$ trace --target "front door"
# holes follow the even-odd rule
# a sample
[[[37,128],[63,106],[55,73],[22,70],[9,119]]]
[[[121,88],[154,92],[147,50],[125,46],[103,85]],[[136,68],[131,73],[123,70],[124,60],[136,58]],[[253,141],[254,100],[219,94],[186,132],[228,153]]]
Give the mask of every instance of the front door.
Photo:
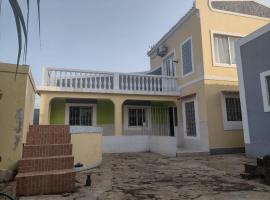
[[[169,109],[169,120],[170,132],[170,136],[173,137],[175,136],[174,127],[174,120],[175,122],[174,115],[174,109],[175,108],[171,107]]]

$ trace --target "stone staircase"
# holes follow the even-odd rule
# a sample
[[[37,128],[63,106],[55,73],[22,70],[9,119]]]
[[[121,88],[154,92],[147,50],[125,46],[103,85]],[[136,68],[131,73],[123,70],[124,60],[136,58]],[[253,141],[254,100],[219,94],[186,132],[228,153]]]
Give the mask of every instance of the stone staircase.
[[[69,126],[41,125],[43,126],[31,126],[30,125],[26,143],[23,147],[23,154],[21,159],[18,164],[18,174],[16,177],[16,196],[25,196],[47,194],[53,194],[71,192],[75,190],[75,173],[73,169],[74,158],[72,154],[71,136],[69,132]]]

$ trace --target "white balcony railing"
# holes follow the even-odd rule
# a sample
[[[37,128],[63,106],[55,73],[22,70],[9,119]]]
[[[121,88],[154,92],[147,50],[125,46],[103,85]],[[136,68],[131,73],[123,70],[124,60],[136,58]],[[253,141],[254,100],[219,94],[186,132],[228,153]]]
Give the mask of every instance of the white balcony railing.
[[[94,92],[100,92],[107,93],[105,92],[120,93],[145,94],[173,94],[177,95],[177,84],[176,77],[155,75],[124,73],[104,72],[100,72],[80,70],[72,70],[56,68],[46,68],[43,73],[43,77],[42,86],[39,88],[42,90],[56,90],[71,91]]]

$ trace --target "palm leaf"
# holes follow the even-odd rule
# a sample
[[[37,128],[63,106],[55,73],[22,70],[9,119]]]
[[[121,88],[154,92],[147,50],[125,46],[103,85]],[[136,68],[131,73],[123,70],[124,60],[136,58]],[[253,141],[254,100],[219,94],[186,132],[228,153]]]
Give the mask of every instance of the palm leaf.
[[[0,15],[1,17],[1,12],[2,4],[2,0],[0,0]]]
[[[16,80],[19,64],[21,55],[22,47],[22,35],[21,24],[18,12],[15,6],[14,1],[15,0],[9,0],[14,16],[16,24],[18,40],[18,48],[17,65],[16,69],[15,80]]]
[[[40,0],[37,0],[38,14],[38,18],[39,32],[39,38],[41,35],[41,21],[40,18],[41,20],[41,16],[40,12],[41,14],[40,7]]]
[[[28,39],[29,24],[29,17],[30,9],[29,0],[27,0],[27,17],[26,21],[27,19],[26,24],[26,33]],[[27,55],[28,47],[28,43],[25,42],[25,46],[24,49],[25,47],[24,52],[24,62],[26,65]]]
[[[17,0],[12,0],[14,7],[16,10],[17,14],[19,18],[20,23],[24,34],[26,46],[28,42],[26,41],[28,41],[27,38],[28,40],[27,35],[27,30],[25,22],[24,17],[19,4]]]

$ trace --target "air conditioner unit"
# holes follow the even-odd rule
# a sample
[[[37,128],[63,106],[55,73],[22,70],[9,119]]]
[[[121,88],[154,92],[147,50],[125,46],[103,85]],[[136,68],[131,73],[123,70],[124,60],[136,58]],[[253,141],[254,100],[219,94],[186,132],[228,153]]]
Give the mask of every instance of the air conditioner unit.
[[[158,56],[162,57],[166,55],[168,51],[168,48],[164,45],[162,45],[158,47],[156,51],[157,56]]]

